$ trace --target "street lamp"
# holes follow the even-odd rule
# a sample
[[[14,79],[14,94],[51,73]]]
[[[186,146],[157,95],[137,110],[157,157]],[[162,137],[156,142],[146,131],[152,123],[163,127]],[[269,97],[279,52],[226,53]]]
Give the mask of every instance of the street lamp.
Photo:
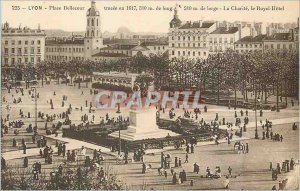
[[[255,139],[259,139],[258,135],[257,122],[257,101],[260,102],[260,99],[257,99],[257,92],[255,87],[255,128],[256,126],[255,131]]]
[[[122,122],[121,119],[121,118],[119,115],[119,130],[118,128],[119,134],[119,147],[118,154],[120,157],[121,149],[121,132],[120,134]]]
[[[34,87],[31,87],[31,90],[35,92],[35,97],[34,95],[35,99],[35,126],[37,129],[37,93],[36,89],[37,91],[36,86],[32,86]]]

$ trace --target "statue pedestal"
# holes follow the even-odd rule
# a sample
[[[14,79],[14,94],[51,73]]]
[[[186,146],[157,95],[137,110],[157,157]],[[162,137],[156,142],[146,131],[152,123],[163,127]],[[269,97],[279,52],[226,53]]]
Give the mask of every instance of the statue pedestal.
[[[132,141],[147,139],[158,138],[163,138],[169,136],[177,136],[178,134],[168,130],[159,129],[157,125],[156,124],[156,110],[151,108],[151,109],[135,111],[136,110],[130,111],[129,117],[130,125],[129,125],[127,130],[122,130],[121,129],[120,134],[121,139]],[[116,131],[112,133],[108,136],[119,138],[119,132],[117,131]]]

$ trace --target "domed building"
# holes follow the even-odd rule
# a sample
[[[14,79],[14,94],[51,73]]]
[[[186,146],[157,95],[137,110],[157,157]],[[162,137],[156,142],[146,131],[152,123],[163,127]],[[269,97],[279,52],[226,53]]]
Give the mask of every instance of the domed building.
[[[173,28],[180,27],[182,22],[181,21],[178,16],[177,9],[176,7],[174,11],[174,16],[172,20],[170,22],[170,28]]]

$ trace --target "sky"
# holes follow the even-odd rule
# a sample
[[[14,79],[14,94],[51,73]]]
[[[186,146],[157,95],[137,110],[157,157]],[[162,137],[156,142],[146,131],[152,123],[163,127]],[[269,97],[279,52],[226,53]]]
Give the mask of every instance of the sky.
[[[287,1],[246,1],[242,0],[238,1],[165,1],[96,1],[96,6],[100,12],[102,31],[116,32],[119,27],[124,26],[134,32],[168,32],[169,23],[173,16],[173,11],[167,10],[139,11],[111,10],[104,10],[104,7],[111,7],[116,6],[116,8],[130,6],[145,6],[154,8],[159,7],[173,8],[178,4],[182,8],[178,8],[178,12],[179,18],[183,21],[211,20],[228,21],[232,22],[238,20],[242,21],[271,22],[296,22],[299,15],[299,0]],[[2,23],[8,21],[12,27],[17,27],[21,24],[22,27],[27,26],[31,28],[36,28],[40,23],[41,29],[61,29],[67,31],[85,31],[86,23],[86,12],[91,4],[89,0],[83,1],[17,1],[7,0],[1,1]],[[224,6],[230,9],[234,6],[238,8],[251,7],[259,6],[264,7],[273,6],[284,7],[284,11],[266,11],[252,10],[254,11],[223,10]],[[84,7],[84,10],[77,11],[55,10],[49,11],[49,6],[57,6],[61,7],[66,6]],[[185,6],[197,7],[198,9],[202,6],[207,9],[207,6],[211,8],[217,7],[219,10],[216,11],[208,10],[184,10]],[[43,6],[43,10],[27,10],[31,6],[39,6]],[[12,10],[12,6],[20,6],[21,10]]]

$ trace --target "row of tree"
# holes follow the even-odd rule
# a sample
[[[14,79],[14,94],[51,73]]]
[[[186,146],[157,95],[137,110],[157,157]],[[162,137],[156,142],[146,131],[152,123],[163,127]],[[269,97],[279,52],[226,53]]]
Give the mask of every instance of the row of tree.
[[[75,61],[65,62],[45,61],[37,64],[35,68],[31,65],[24,66],[24,70],[31,74],[33,69],[39,77],[43,80],[45,76],[51,76],[57,78],[59,84],[59,79],[69,77],[71,78],[70,82],[73,83],[74,77],[79,76],[83,77],[91,76],[93,72],[110,72],[114,71],[121,72],[128,72],[142,74],[137,78],[138,83],[143,87],[149,84],[149,80],[154,80],[155,89],[170,90],[183,90],[190,89],[201,90],[207,94],[211,94],[216,96],[219,104],[220,95],[227,95],[231,92],[236,96],[237,92],[241,92],[244,97],[244,100],[248,100],[248,92],[254,92],[255,89],[266,104],[269,95],[286,96],[298,96],[298,82],[299,76],[298,72],[299,66],[299,54],[295,51],[284,51],[272,51],[263,53],[257,52],[240,54],[233,51],[227,51],[223,53],[212,54],[206,59],[199,59],[177,58],[170,60],[167,54],[158,55],[154,54],[147,56],[138,54],[126,60],[106,61]]]

